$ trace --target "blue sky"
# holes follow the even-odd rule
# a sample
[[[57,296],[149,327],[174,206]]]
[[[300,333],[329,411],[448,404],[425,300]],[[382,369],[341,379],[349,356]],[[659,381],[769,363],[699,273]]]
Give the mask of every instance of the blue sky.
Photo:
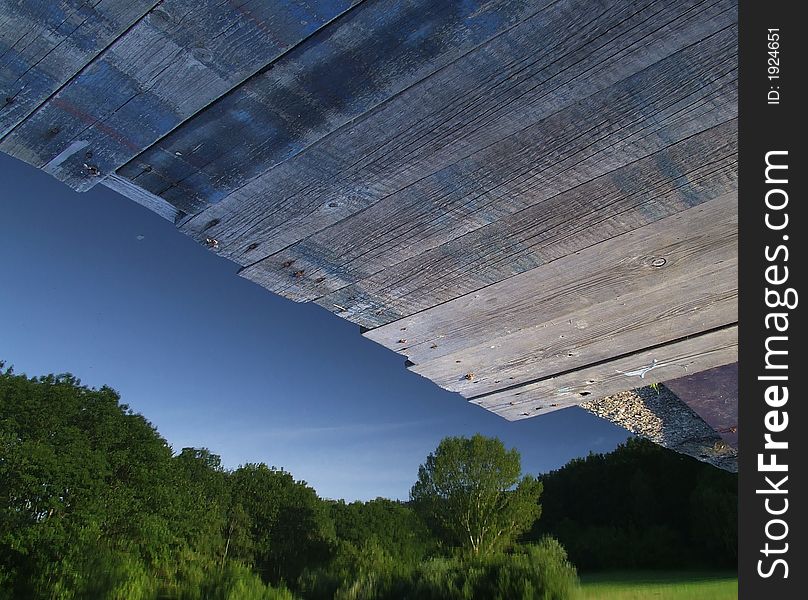
[[[81,195],[33,168],[0,153],[0,254],[4,276],[0,288],[0,358],[27,375],[71,372],[89,386],[111,385],[133,409],[145,415],[177,451],[185,446],[204,446],[221,455],[227,467],[258,461],[285,468],[314,486],[323,497],[365,499],[380,496],[406,498],[422,461],[444,436],[480,433],[497,437],[521,451],[525,471],[538,473],[560,466],[573,457],[611,450],[628,436],[627,432],[576,408],[510,424],[404,368],[404,358],[360,336],[359,328],[312,304],[298,304],[276,296],[235,274],[238,268],[176,231],[172,224],[101,185]]]

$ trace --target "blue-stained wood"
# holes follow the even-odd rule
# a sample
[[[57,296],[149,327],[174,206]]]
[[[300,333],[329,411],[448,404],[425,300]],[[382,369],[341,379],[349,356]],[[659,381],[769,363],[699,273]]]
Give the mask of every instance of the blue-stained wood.
[[[623,109],[626,103],[636,102],[623,114],[636,128],[660,126],[651,116],[664,99],[644,105],[643,98],[658,91],[655,81],[641,76],[621,85],[615,93],[606,91],[644,70],[656,68],[662,86],[681,80],[696,94],[704,94],[697,77],[720,68],[715,57],[703,62],[700,57],[716,47],[709,40],[722,32],[722,57],[736,44],[731,29],[738,18],[732,0],[675,2],[595,3],[582,0],[562,0],[512,28],[314,144],[301,153],[256,178],[187,222],[182,230],[198,238],[217,237],[222,255],[248,266],[298,242],[402,192],[409,202],[429,202],[434,196],[423,182],[431,177],[438,187],[466,189],[482,177],[466,170],[475,160],[485,172],[494,170],[488,163],[493,155],[504,171],[536,168],[532,160],[551,161],[544,149],[551,145],[563,152],[575,151],[608,127],[612,102]],[[720,105],[712,112],[708,99],[700,105],[707,121],[699,125],[697,114],[679,116],[693,121],[692,132],[735,116],[733,90],[730,85],[714,100]],[[580,117],[563,121],[560,112],[582,113],[575,103],[594,104],[593,97],[611,94],[608,101]],[[679,52],[687,52],[678,62],[669,59],[670,73],[656,65]],[[559,171],[559,185],[569,178]],[[721,121],[710,113],[724,111]],[[717,92],[713,79],[705,83]],[[676,140],[676,125],[668,142]]]
[[[737,61],[736,30],[731,26],[667,58],[622,81],[465,158],[417,182],[243,270],[242,275],[295,300],[310,300],[323,296],[453,240],[582,183],[661,150],[681,140],[737,117]],[[710,54],[711,61],[700,61],[699,56]],[[670,176],[664,162],[657,167]],[[725,135],[732,135],[733,128],[726,128]],[[555,209],[567,213],[564,206]]]
[[[260,70],[351,7],[355,0],[287,0],[272,2],[257,0],[165,0],[140,20],[58,92],[2,140],[0,149],[49,172],[76,189],[87,189],[210,103]]]
[[[157,0],[39,0],[3,0],[0,4],[0,138],[6,134],[160,1]]]
[[[191,214],[213,203],[256,176],[309,147],[314,142],[457,59],[494,35],[502,34],[528,16],[541,14],[551,0],[472,0],[464,2],[425,0],[389,0],[364,3],[290,52],[269,71],[249,81],[202,112],[121,169],[119,173]]]
[[[678,213],[737,189],[737,119],[682,140],[651,155],[560,193],[386,269],[370,277],[318,299],[317,304],[365,327],[376,327],[419,312],[583,250],[593,245]],[[451,349],[445,341],[433,350],[430,339],[420,351],[432,357],[439,356]],[[424,356],[411,348],[417,341],[408,334],[407,356],[416,363]],[[547,186],[539,185],[531,193],[539,197],[552,193]],[[396,328],[390,324],[390,337],[396,342]],[[401,345],[387,344],[399,350]]]

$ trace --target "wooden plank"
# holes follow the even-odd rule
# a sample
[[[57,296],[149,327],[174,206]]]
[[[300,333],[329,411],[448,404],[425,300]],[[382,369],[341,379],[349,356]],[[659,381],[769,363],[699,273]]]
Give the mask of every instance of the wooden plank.
[[[395,2],[367,2],[343,17],[337,25],[323,29],[286,55],[270,72],[246,82],[226,97],[193,117],[189,122],[121,168],[119,174],[175,204],[191,215],[286,159],[298,153],[326,135],[450,63],[488,39],[512,27],[526,17],[543,10],[552,0],[473,0],[465,2],[436,2],[432,0],[406,0]]]
[[[737,43],[735,27],[730,27],[698,44],[688,48],[603,91],[589,97],[414,184],[333,225],[245,269],[242,275],[278,293],[298,301],[315,299],[534,204],[576,185],[594,178],[737,116]],[[704,54],[712,57],[710,61],[700,59]]]
[[[734,2],[632,3],[626,6],[637,14],[627,17],[617,5],[565,0],[484,45],[250,182],[190,220],[181,229],[198,239],[216,237],[222,254],[243,265],[251,264],[357,212],[443,168],[437,178],[448,186],[468,176],[457,172],[456,163],[477,151],[509,136],[545,135],[528,140],[536,147],[555,133],[539,123],[565,107],[573,111],[576,100],[594,106],[590,96],[736,22]],[[702,57],[717,50],[714,40],[688,52],[689,63],[668,62],[667,81],[680,77],[692,86],[702,78],[711,86],[709,73],[734,60],[721,51],[708,62]],[[733,91],[728,89],[726,104],[721,96],[708,101],[700,90],[692,89],[695,96],[705,98],[721,122],[734,105]],[[641,82],[656,85],[640,76],[636,89],[619,88],[623,96],[636,97],[638,110],[652,110],[642,102]],[[734,33],[725,33],[726,50],[737,44]],[[600,124],[602,116],[588,114],[592,124]],[[596,108],[609,115],[608,105]]]
[[[647,282],[652,286],[664,283],[667,270],[682,275],[690,268],[697,270],[708,267],[724,257],[737,235],[737,194],[728,194],[640,228],[604,241],[563,259],[557,260],[419,313],[365,333],[366,337],[408,356],[410,361],[420,364],[463,349],[485,344],[491,340],[493,330],[505,335],[542,323],[562,319],[575,310],[640,291]],[[658,268],[648,257],[665,258],[665,263]]]
[[[3,139],[0,149],[49,172],[76,189],[86,190],[198,111],[276,59],[292,47],[350,7],[353,0],[325,0],[265,2],[261,0],[165,0],[136,24],[73,79]]]
[[[738,363],[721,367],[665,382],[666,386],[703,419],[729,444],[735,448],[738,448],[738,396],[739,392],[738,375]]]
[[[159,0],[55,0],[39,2],[17,0],[4,2],[0,6],[0,139],[5,135],[139,19],[157,4]]]
[[[381,326],[536,267],[737,189],[737,121],[733,120],[682,141],[654,154],[475,230],[438,247],[391,266],[370,277],[318,299],[317,303],[341,316],[368,328]]]
[[[721,257],[716,264],[694,271],[687,260],[677,261],[675,269],[681,273],[678,278],[662,269],[662,283],[647,288],[637,281],[628,280],[626,290],[609,290],[610,300],[597,302],[598,290],[582,299],[575,287],[562,295],[569,301],[570,311],[559,319],[544,320],[542,299],[537,298],[533,318],[519,323],[522,328],[510,334],[500,335],[493,328],[488,342],[412,366],[412,370],[430,379],[440,386],[468,397],[493,392],[505,386],[517,385],[609,359],[615,355],[639,351],[651,345],[657,345],[737,322],[738,281],[736,235],[722,252],[712,252]],[[639,280],[654,267],[634,269]],[[619,268],[613,274],[618,281],[626,276]],[[654,251],[649,255],[659,258],[666,256]]]
[[[629,389],[675,378],[732,363],[737,361],[737,326],[733,325],[658,347],[649,349],[602,363],[511,389],[469,400],[509,420],[519,420],[604,397]]]
[[[163,199],[148,192],[137,186],[127,179],[125,179],[113,174],[103,179],[103,185],[145,207],[161,216],[167,220],[174,222],[181,216],[180,211],[174,206]]]

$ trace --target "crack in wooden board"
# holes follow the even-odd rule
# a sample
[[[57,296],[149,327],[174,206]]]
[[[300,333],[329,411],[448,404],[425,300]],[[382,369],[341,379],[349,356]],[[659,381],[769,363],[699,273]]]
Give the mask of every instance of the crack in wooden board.
[[[680,377],[737,361],[737,326],[733,325],[610,361],[519,387],[474,399],[469,401],[510,420],[524,419],[611,395],[626,390]],[[644,371],[645,378],[635,374]]]
[[[0,8],[0,140],[56,91],[159,2],[154,0],[50,0],[46,2],[27,1],[3,4]]]
[[[98,182],[103,175],[111,173],[191,116],[254,74],[318,29],[351,7],[355,0],[312,0],[304,4],[293,0],[267,3],[260,0],[164,0],[110,46],[2,140],[0,150],[49,172],[75,189],[84,190]],[[78,149],[65,156],[70,148]]]
[[[456,2],[435,2],[431,0],[410,0],[395,2],[366,2],[343,17],[338,24],[322,29],[279,60],[269,72],[244,83],[226,97],[201,112],[119,170],[118,174],[171,202],[188,214],[196,213],[281,162],[301,152],[316,141],[454,61],[483,42],[552,4],[552,0],[508,0]]]
[[[317,304],[367,328],[382,326],[542,265],[605,240],[666,217],[737,189],[737,120],[732,120],[541,202],[383,270],[377,274],[318,299]]]
[[[604,241],[557,260],[381,327],[365,332],[365,337],[406,355],[415,364],[425,363],[467,348],[483,345],[492,338],[533,327],[539,317],[542,323],[563,318],[577,308],[581,308],[622,295],[641,290],[644,282],[650,280],[653,286],[664,282],[666,270],[687,273],[688,263],[696,270],[707,268],[716,261],[733,257],[737,235],[737,193],[731,193]],[[631,269],[637,262],[636,257],[650,257],[667,261],[661,268]],[[693,254],[693,249],[705,249],[705,255]]]
[[[640,22],[620,29],[625,21],[608,12],[608,18],[571,31],[567,22],[582,23],[580,13],[593,18],[599,14],[590,4],[575,2],[556,3],[545,15],[509,31],[325,138],[302,153],[265,173],[187,222],[181,229],[197,238],[211,235],[220,241],[220,253],[243,265],[251,264],[348,217],[440,170],[442,179],[451,178],[455,163],[509,136],[523,135],[526,127],[535,126],[563,108],[574,110],[576,103],[594,95],[689,46],[688,63],[665,63],[678,69],[665,74],[669,79],[692,78],[691,85],[711,67],[733,61],[724,48],[712,61],[703,61],[702,56],[716,50],[714,42],[697,43],[736,22],[734,3],[721,1],[716,3],[658,4],[656,22],[635,4]],[[638,109],[642,110],[641,76],[635,89],[619,88],[624,95],[637,95]],[[722,113],[721,97],[712,100],[715,114]],[[725,33],[727,48],[736,44],[734,33]],[[733,89],[726,90],[727,101],[734,104]],[[654,118],[652,109],[646,106],[649,124]],[[587,116],[599,123],[597,114]]]
[[[574,186],[653,153],[677,141],[737,116],[737,48],[734,28],[729,28],[699,44],[668,58],[617,85],[580,102],[421,181],[243,270],[242,275],[280,294],[298,301],[312,300],[335,291],[411,257],[441,245]],[[288,263],[305,277],[289,277]],[[712,57],[711,62],[698,59],[704,52]]]

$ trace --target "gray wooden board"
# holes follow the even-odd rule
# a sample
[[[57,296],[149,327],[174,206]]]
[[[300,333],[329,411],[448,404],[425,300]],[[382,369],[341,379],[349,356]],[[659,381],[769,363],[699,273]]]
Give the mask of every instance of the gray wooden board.
[[[489,342],[410,367],[416,372],[432,380],[441,387],[468,397],[492,392],[499,389],[579,368],[623,354],[737,322],[738,282],[736,236],[731,236],[721,252],[708,252],[716,263],[697,270],[691,268],[688,260],[677,261],[675,267],[682,275],[676,277],[662,269],[661,282],[651,288],[630,280],[616,291],[609,282],[609,300],[597,302],[598,291],[579,293],[586,284],[551,299],[553,303],[569,300],[568,314],[544,322],[542,298],[537,298],[534,319],[521,321],[522,328],[513,333],[499,336],[493,331]],[[628,275],[643,279],[642,272],[654,269],[647,262]],[[618,269],[607,272],[618,282],[626,275]],[[701,249],[694,245],[689,258]],[[591,304],[578,308],[584,299]],[[651,254],[661,257],[667,254],[663,252]]]
[[[135,185],[127,179],[112,174],[104,178],[102,182],[103,185],[158,214],[167,220],[174,222],[181,216],[177,208],[163,199],[150,193]]]
[[[352,0],[285,0],[274,2],[259,0],[165,0],[131,28],[2,140],[0,149],[49,172],[76,189],[87,189],[198,111],[255,73],[318,29],[351,7]]]
[[[652,153],[689,136],[737,116],[737,43],[735,27],[730,27],[717,34],[496,143],[414,184],[244,270],[243,275],[275,292],[298,301],[318,298],[515,212]]]
[[[508,0],[453,2],[426,0],[404,0],[395,2],[365,2],[332,26],[322,29],[279,60],[271,70],[247,82],[197,115],[119,170],[119,174],[170,201],[191,215],[303,149],[351,120],[457,59],[468,51],[551,4],[551,0]]]
[[[685,272],[689,264],[698,269],[707,267],[724,255],[728,246],[715,237],[721,235],[734,239],[737,235],[737,194],[729,194],[599,243],[560,259],[365,333],[366,337],[406,355],[414,363],[421,364],[464,349],[482,345],[494,338],[532,327],[539,318],[542,323],[565,317],[575,309],[588,306],[642,289],[643,281],[650,281],[652,286],[664,282],[666,271]],[[662,267],[648,267],[647,257],[667,259]],[[712,251],[712,255],[701,258],[694,250],[704,248]],[[669,256],[654,256],[653,251],[663,251]]]
[[[606,239],[634,229],[737,189],[737,120],[708,130],[548,199],[383,270],[378,273],[317,300],[318,304],[360,325],[371,328],[402,318],[536,267]]]
[[[626,390],[695,373],[737,361],[737,326],[730,326],[645,350],[633,354],[515,388],[469,400],[509,420],[524,419],[610,395]]]
[[[51,0],[44,1],[8,0],[0,3],[0,139],[12,129],[155,5],[159,0]]]
[[[732,74],[727,75],[725,92],[716,87],[720,68],[733,71],[735,35],[731,27],[736,19],[734,2],[655,4],[640,11],[633,27],[623,28],[626,16],[586,2],[558,2],[538,17],[512,29],[374,109],[247,184],[187,222],[182,229],[198,239],[217,238],[221,254],[247,266],[354,214],[434,173],[439,172],[413,189],[423,194],[430,185],[482,185],[481,176],[470,178],[456,165],[477,151],[477,161],[487,161],[497,152],[501,160],[514,159],[526,143],[538,151],[545,142],[551,146],[560,126],[569,128],[563,141],[569,143],[577,134],[585,139],[612,114],[608,103],[634,103],[634,118],[653,120],[654,103],[647,101],[665,81],[684,85],[695,96],[688,120],[706,128],[712,118],[714,125],[735,115]],[[548,118],[566,107],[567,122],[561,116],[547,124]],[[615,84],[644,69],[649,69],[630,83]],[[700,124],[699,107],[711,114]],[[635,146],[638,150],[647,143],[637,134]],[[525,157],[519,157],[517,168],[524,169]],[[581,119],[593,123],[581,131]],[[685,53],[663,61],[687,46]],[[661,127],[662,135],[678,138]],[[495,148],[494,143],[513,137]],[[703,82],[705,90],[694,89]]]

